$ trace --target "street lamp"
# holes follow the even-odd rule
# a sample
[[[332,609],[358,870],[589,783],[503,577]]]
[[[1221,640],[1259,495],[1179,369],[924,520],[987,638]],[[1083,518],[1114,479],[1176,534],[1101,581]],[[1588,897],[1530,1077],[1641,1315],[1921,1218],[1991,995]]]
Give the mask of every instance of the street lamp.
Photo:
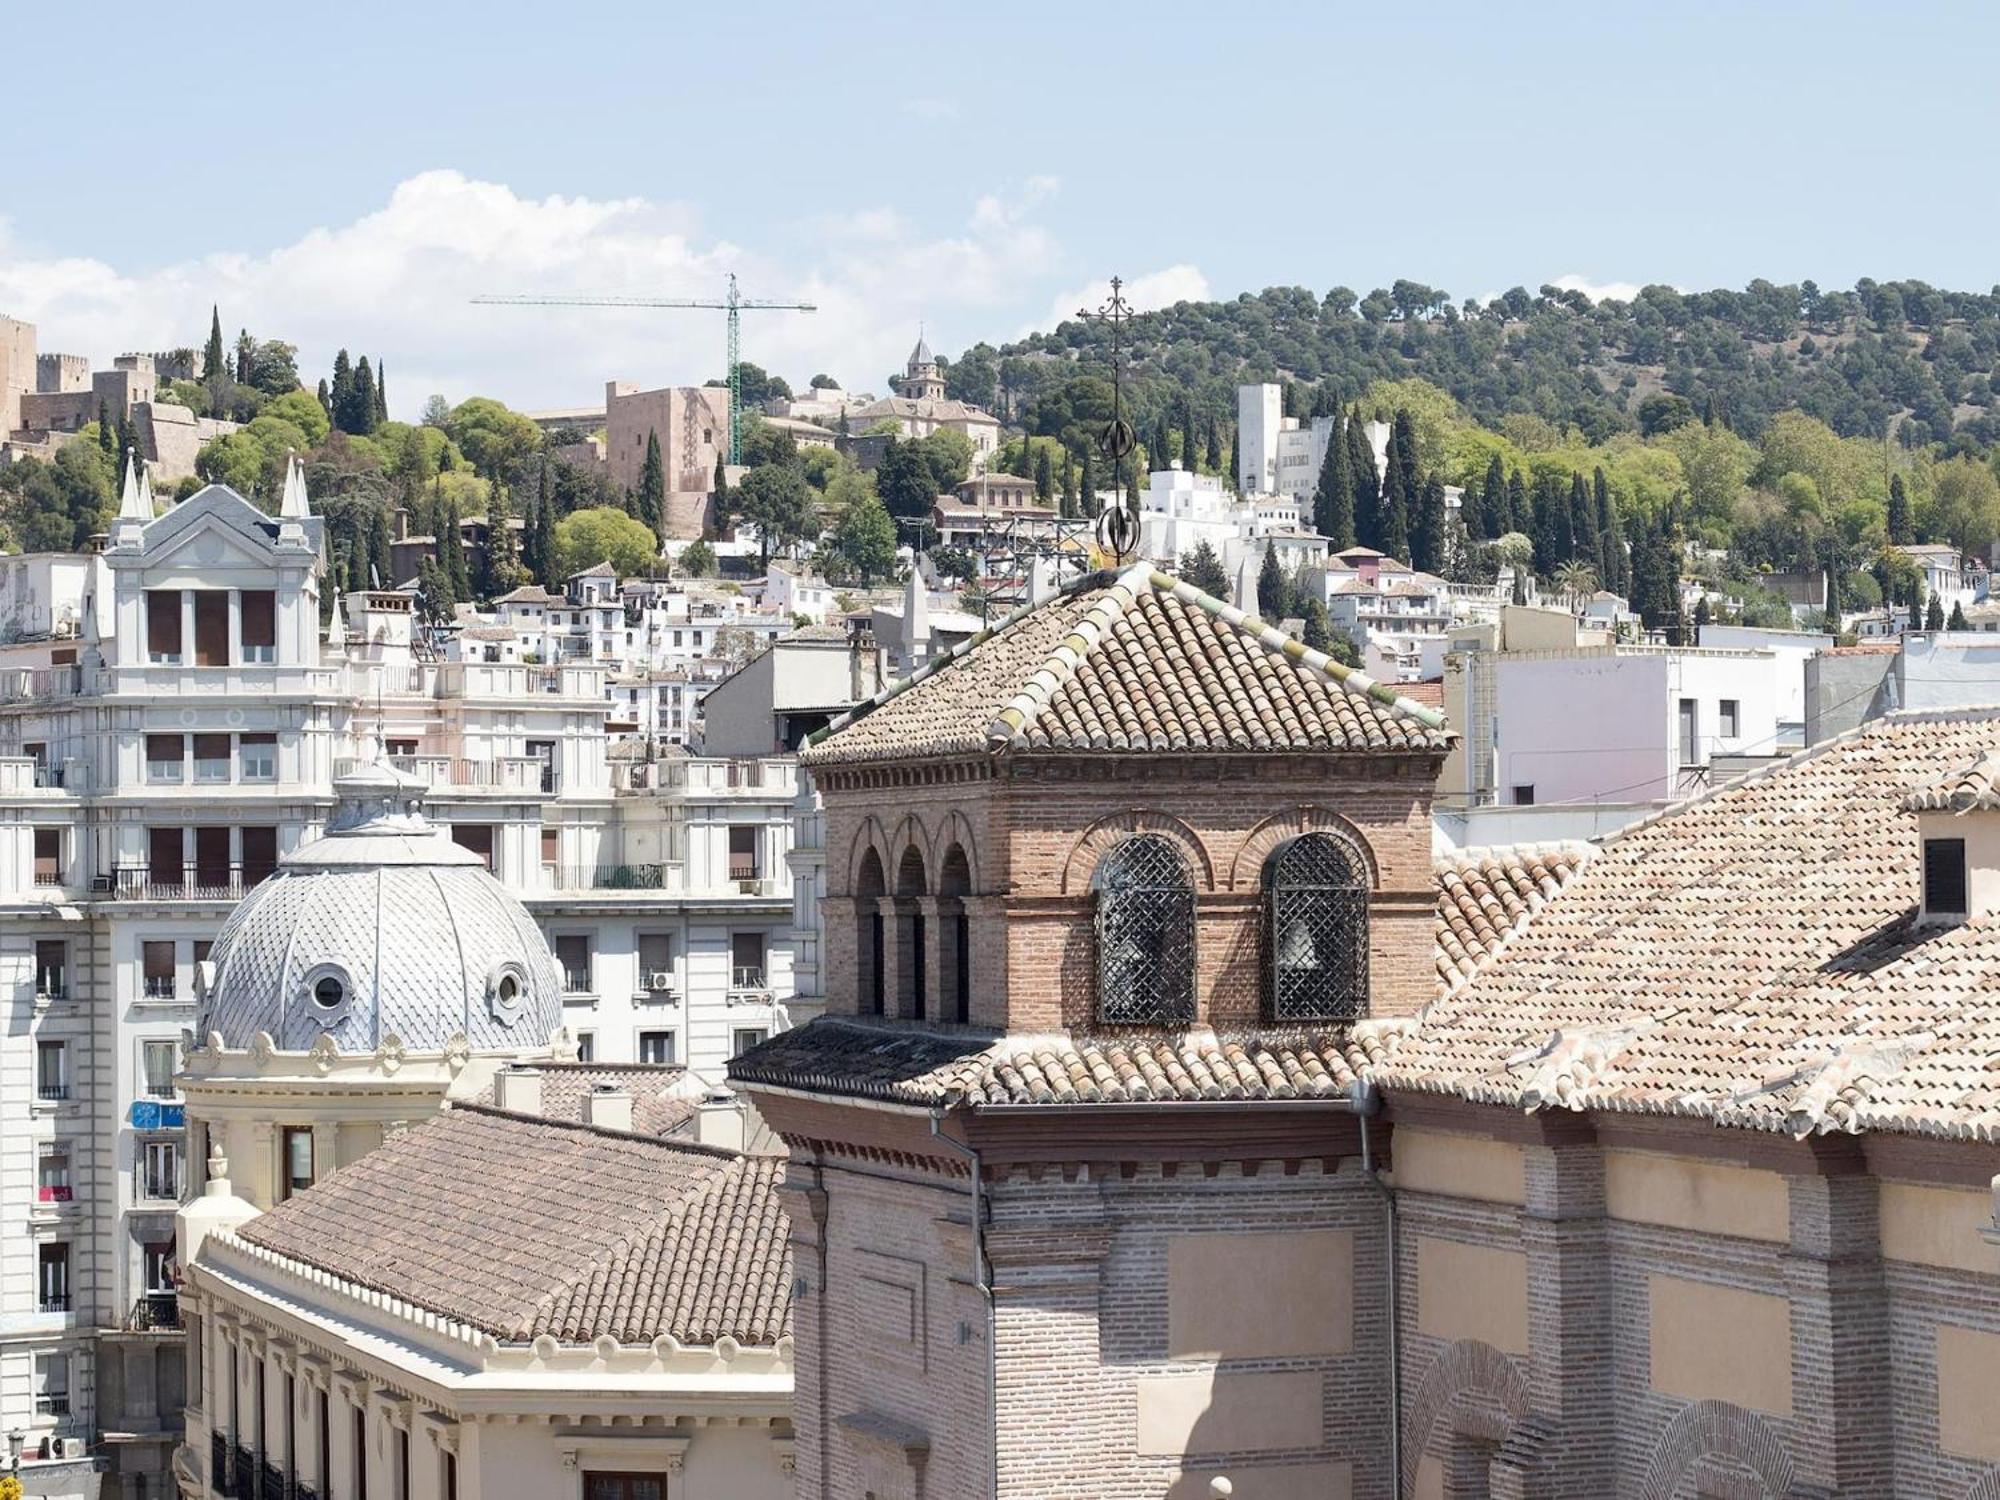
[[[26,1433],[18,1426],[9,1430],[6,1436],[9,1472],[18,1474],[26,1439]]]

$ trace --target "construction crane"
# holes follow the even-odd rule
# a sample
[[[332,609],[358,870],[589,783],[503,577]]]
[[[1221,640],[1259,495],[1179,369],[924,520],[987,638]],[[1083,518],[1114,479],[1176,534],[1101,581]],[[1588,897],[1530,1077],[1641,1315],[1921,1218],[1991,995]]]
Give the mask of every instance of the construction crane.
[[[812,303],[745,298],[740,296],[736,275],[729,273],[725,301],[676,298],[651,298],[624,296],[546,296],[524,295],[480,296],[470,299],[474,304],[525,306],[629,307],[722,310],[727,313],[727,366],[729,397],[729,437],[727,463],[741,464],[740,312],[744,310],[814,312],[817,307]]]

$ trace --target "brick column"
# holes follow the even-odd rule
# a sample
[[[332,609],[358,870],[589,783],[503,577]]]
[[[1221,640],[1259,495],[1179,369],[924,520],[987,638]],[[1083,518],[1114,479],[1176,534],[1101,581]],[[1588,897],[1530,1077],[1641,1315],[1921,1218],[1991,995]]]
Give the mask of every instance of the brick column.
[[[928,1021],[939,1021],[945,1014],[948,985],[945,970],[951,951],[945,928],[944,910],[953,904],[934,895],[916,899],[916,907],[922,918],[923,992],[918,998],[917,1016]]]
[[[796,1277],[802,1285],[794,1307],[794,1394],[792,1406],[794,1435],[794,1493],[798,1500],[814,1500],[827,1494],[826,1450],[829,1416],[825,1403],[825,1365],[830,1307],[823,1275],[827,1244],[828,1193],[816,1184],[816,1163],[796,1154],[789,1160],[785,1181],[779,1192],[789,1222],[789,1237]]]
[[[1507,1443],[1493,1460],[1493,1492],[1524,1500],[1587,1500],[1612,1493],[1610,1326],[1602,1154],[1594,1142],[1524,1147],[1526,1198],[1520,1221],[1521,1242],[1528,1260],[1530,1358],[1525,1362],[1535,1423],[1554,1436],[1551,1443]]]
[[[914,1000],[915,972],[919,957],[915,942],[917,918],[920,914],[920,899],[915,897],[890,897],[883,900],[885,926],[884,959],[884,1014],[897,1018],[911,1018],[917,1013]]]
[[[1893,1495],[1888,1310],[1880,1254],[1877,1184],[1871,1176],[1856,1174],[1788,1176],[1791,1242],[1785,1268],[1791,1305],[1793,1414],[1798,1428],[1791,1442],[1800,1486],[1820,1486],[1849,1500],[1890,1500]]]

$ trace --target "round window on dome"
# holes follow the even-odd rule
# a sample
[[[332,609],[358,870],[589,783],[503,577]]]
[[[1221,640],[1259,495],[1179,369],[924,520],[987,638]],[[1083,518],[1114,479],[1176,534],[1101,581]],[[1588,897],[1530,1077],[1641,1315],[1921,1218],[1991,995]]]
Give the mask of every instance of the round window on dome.
[[[303,978],[302,987],[306,1003],[304,1007],[312,1022],[325,1029],[332,1029],[351,1008],[354,993],[351,978],[342,966],[328,963],[315,966]]]
[[[502,1025],[512,1025],[522,1013],[525,1007],[528,985],[525,970],[518,964],[511,961],[504,961],[495,965],[488,976],[487,999],[489,1014]]]

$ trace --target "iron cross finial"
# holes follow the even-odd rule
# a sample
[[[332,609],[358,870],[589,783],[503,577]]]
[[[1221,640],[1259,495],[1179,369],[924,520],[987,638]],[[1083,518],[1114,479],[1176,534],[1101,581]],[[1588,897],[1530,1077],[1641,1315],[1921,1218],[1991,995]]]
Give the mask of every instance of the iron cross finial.
[[[1120,498],[1099,517],[1098,538],[1102,547],[1121,563],[1136,552],[1140,538],[1140,513],[1136,498],[1126,492],[1125,465],[1137,446],[1136,433],[1124,416],[1122,400],[1122,329],[1133,314],[1122,294],[1123,279],[1114,275],[1109,282],[1110,297],[1098,310],[1080,309],[1080,318],[1105,324],[1111,331],[1113,411],[1111,420],[1099,431],[1098,444],[1111,461],[1114,486]]]

